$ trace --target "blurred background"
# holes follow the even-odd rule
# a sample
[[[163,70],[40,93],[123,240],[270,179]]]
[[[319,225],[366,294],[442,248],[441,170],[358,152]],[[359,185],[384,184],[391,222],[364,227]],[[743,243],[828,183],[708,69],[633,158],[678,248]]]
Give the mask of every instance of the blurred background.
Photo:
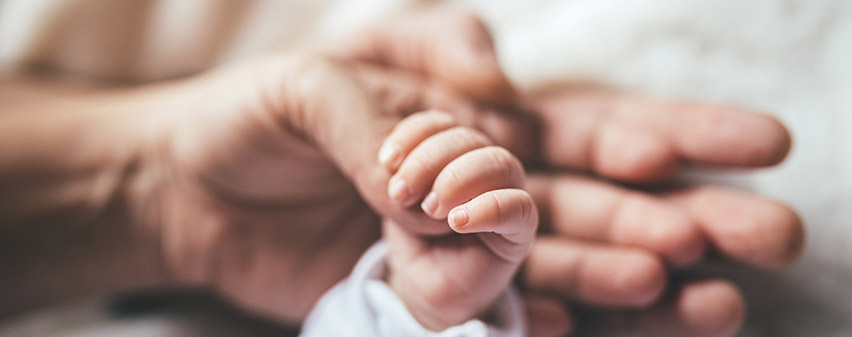
[[[747,295],[750,313],[742,336],[852,336],[852,61],[852,0],[714,0],[692,1],[547,0],[529,1],[487,0],[448,1],[374,0],[253,1],[203,0],[162,1],[124,0],[0,0],[0,71],[7,73],[30,67],[62,72],[74,81],[135,83],[166,79],[200,72],[217,64],[314,39],[343,35],[362,25],[409,9],[446,4],[471,8],[486,20],[494,33],[501,62],[514,82],[527,91],[562,83],[597,83],[664,98],[720,102],[755,108],[772,113],[787,124],[795,140],[789,160],[777,168],[753,172],[692,172],[695,179],[735,186],[792,204],[804,217],[808,234],[806,252],[799,263],[786,272],[758,272],[732,266],[713,267],[739,284]],[[0,336],[283,336],[293,331],[242,314],[205,294],[135,294],[71,303],[0,320]]]

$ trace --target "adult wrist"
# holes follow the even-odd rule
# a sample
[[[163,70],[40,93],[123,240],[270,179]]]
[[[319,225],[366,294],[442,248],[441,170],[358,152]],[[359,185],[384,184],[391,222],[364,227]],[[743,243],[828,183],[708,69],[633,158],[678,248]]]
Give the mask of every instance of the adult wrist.
[[[81,94],[60,104],[50,100],[19,105],[3,114],[0,124],[0,143],[9,144],[0,154],[0,232],[0,244],[7,259],[0,259],[0,272],[7,276],[0,290],[0,312],[14,311],[64,299],[160,285],[165,281],[155,254],[159,244],[157,230],[149,225],[153,214],[145,200],[151,200],[156,189],[155,160],[147,154],[156,135],[156,117],[150,108],[157,102],[147,91],[132,89]],[[55,280],[62,280],[64,287],[56,287]]]

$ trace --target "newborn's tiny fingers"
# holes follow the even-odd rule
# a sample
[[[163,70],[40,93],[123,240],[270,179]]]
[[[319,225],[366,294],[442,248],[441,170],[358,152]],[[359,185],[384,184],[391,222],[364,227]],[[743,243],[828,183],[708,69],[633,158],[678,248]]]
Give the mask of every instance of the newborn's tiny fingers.
[[[456,124],[452,116],[447,113],[435,110],[431,110],[423,112],[416,113],[404,119],[397,124],[385,140],[378,153],[378,161],[390,171],[394,172],[401,164],[406,155],[414,149],[417,145],[430,136],[437,133],[450,128]]]
[[[432,190],[423,202],[422,207],[425,213],[436,219],[447,217],[450,210],[488,191],[506,188],[519,188],[523,186],[524,180],[524,170],[520,161],[506,149],[494,146],[488,146],[465,153],[446,165],[434,180]]]
[[[388,193],[392,200],[405,207],[411,206],[423,197],[432,186],[436,178],[449,163],[466,153],[489,145],[490,141],[481,133],[472,129],[464,127],[453,127],[428,137],[420,143],[406,155],[396,174],[391,177],[388,184]]]
[[[538,221],[538,213],[533,200],[527,192],[519,189],[501,189],[485,193],[464,204],[453,209],[450,213],[448,219],[451,228],[458,233],[493,233],[497,235],[482,236],[483,243],[496,255],[508,261],[519,260],[525,256],[536,232]]]

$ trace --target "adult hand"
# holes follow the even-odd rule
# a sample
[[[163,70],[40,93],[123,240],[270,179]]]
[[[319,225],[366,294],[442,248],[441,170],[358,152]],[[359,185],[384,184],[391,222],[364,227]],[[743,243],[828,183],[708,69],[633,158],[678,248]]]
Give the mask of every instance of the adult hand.
[[[667,289],[668,269],[697,264],[710,248],[733,262],[777,270],[791,264],[802,251],[803,225],[794,211],[778,202],[734,190],[705,186],[672,188],[667,185],[683,166],[706,165],[723,168],[747,168],[772,166],[784,159],[792,142],[784,126],[771,117],[745,109],[710,104],[665,102],[597,88],[567,87],[522,96],[513,106],[506,99],[515,97],[496,60],[487,30],[474,15],[436,12],[380,23],[335,51],[340,56],[373,64],[368,69],[386,79],[366,82],[377,92],[393,93],[396,110],[413,110],[436,106],[459,114],[458,119],[478,128],[533,166],[528,186],[542,211],[542,231],[520,278],[527,291],[533,336],[558,336],[569,332],[574,326],[564,302],[623,310],[598,312],[605,327],[676,336],[730,336],[738,330],[745,316],[745,303],[738,289],[728,281],[712,278],[687,281]],[[655,193],[641,187],[662,185],[669,188]],[[418,76],[398,74],[400,68],[414,71]],[[635,184],[630,188],[617,182]],[[393,89],[381,83],[394,83]]]
[[[370,73],[351,71],[350,66],[316,55],[276,54],[226,66],[192,78],[119,89],[73,92],[63,99],[21,100],[3,108],[0,139],[7,144],[21,144],[0,152],[1,224],[2,313],[68,296],[160,285],[210,287],[244,307],[285,322],[299,323],[324,292],[346,275],[366,248],[379,238],[379,214],[421,235],[450,232],[446,222],[391,200],[386,191],[390,174],[375,158],[386,133],[404,116],[383,111],[383,97],[365,90],[360,79]],[[67,286],[57,287],[55,279],[66,281]]]
[[[383,112],[381,97],[363,89],[360,78],[370,73],[350,71],[349,66],[314,55],[304,56],[283,55],[243,62],[176,84],[168,91],[168,110],[154,116],[160,140],[152,153],[158,154],[165,174],[159,179],[161,185],[144,198],[158,232],[166,274],[181,284],[212,287],[245,308],[292,323],[298,323],[323,293],[349,272],[362,252],[379,237],[379,214],[419,234],[439,234],[451,231],[444,220],[427,217],[421,210],[399,205],[386,194],[390,173],[375,160],[380,144],[402,115]]]
[[[459,121],[477,127],[530,163],[545,164],[549,175],[532,179],[531,189],[542,208],[549,236],[535,245],[522,277],[528,288],[534,334],[566,332],[568,315],[559,300],[632,308],[655,303],[665,284],[665,261],[684,265],[701,256],[700,242],[706,242],[734,260],[762,266],[782,266],[796,257],[801,241],[801,224],[790,210],[754,196],[712,189],[695,189],[660,197],[615,186],[601,180],[563,173],[563,168],[577,168],[628,181],[661,180],[654,172],[673,172],[681,161],[733,166],[766,166],[782,158],[790,142],[785,130],[770,118],[716,106],[675,106],[596,91],[568,89],[542,96],[527,107],[534,113],[520,114],[511,103],[514,93],[499,68],[486,31],[474,16],[427,15],[396,26],[406,29],[379,29],[365,34],[361,44],[338,54],[356,62],[348,65],[312,57],[275,57],[222,69],[194,79],[108,92],[86,93],[62,103],[62,110],[86,112],[55,115],[56,101],[24,104],[42,114],[5,114],[2,134],[11,143],[27,144],[2,155],[4,194],[3,223],[61,224],[72,209],[76,223],[105,222],[87,232],[70,225],[50,235],[50,244],[63,249],[39,251],[45,241],[39,226],[18,226],[12,233],[28,232],[26,241],[5,234],[3,261],[5,281],[15,286],[2,288],[7,303],[20,304],[35,296],[43,300],[79,289],[137,287],[154,281],[155,275],[132,281],[128,269],[140,265],[142,246],[162,254],[166,276],[179,284],[211,286],[250,309],[297,323],[324,291],[348,272],[361,252],[379,236],[378,218],[366,204],[401,224],[428,224],[417,229],[441,234],[448,226],[396,205],[386,198],[388,174],[373,162],[381,140],[403,113],[437,106],[458,113]],[[652,312],[670,327],[697,334],[735,329],[741,318],[742,304],[740,295],[727,282],[711,281],[687,283],[673,294],[672,307],[660,306],[633,315],[644,323]],[[594,205],[565,213],[579,188],[603,195]],[[60,288],[43,286],[56,265],[71,282]],[[703,118],[728,125],[726,133],[704,132]],[[652,222],[638,229],[636,214],[657,214]],[[156,238],[152,243],[128,224],[140,224]],[[642,127],[624,129],[624,123],[641,122]],[[659,240],[646,241],[646,233],[657,233]],[[612,269],[624,273],[618,278],[607,277]],[[618,150],[645,155],[626,158]],[[91,272],[69,275],[68,271],[82,268]],[[94,271],[108,268],[109,279]],[[748,240],[757,231],[763,240]],[[480,102],[501,104],[499,110]]]

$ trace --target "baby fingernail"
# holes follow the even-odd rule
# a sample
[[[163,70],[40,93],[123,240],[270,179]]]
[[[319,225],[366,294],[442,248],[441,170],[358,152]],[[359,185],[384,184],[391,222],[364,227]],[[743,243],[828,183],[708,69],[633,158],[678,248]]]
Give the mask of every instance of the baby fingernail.
[[[378,155],[378,159],[380,163],[395,169],[399,164],[402,158],[402,153],[400,147],[394,144],[384,144],[379,151]]]
[[[448,221],[453,228],[459,228],[463,227],[468,224],[469,220],[470,220],[468,211],[464,208],[459,208],[451,211],[448,217]]]
[[[434,215],[434,213],[438,207],[438,203],[437,194],[434,192],[430,192],[421,204],[423,211],[430,215]]]
[[[404,180],[399,178],[393,177],[389,184],[389,188],[388,192],[390,197],[394,200],[401,203],[406,201],[410,194],[410,190],[408,186]]]

